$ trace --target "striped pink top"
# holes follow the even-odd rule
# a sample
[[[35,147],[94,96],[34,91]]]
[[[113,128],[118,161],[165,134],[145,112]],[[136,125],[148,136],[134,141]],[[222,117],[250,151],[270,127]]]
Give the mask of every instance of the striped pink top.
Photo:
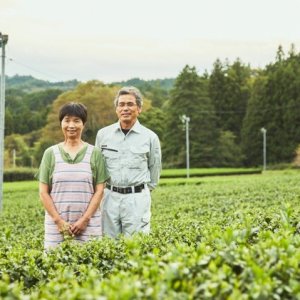
[[[78,163],[71,164],[64,161],[62,158],[58,145],[56,145],[51,148],[53,148],[55,159],[55,164],[52,181],[52,189],[50,194],[56,208],[61,217],[67,222],[74,223],[81,217],[86,210],[94,193],[93,179],[90,161],[94,145],[88,145],[86,153],[82,161]],[[45,240],[44,245],[46,250],[56,246],[64,240],[63,235],[58,230],[56,225],[48,213],[46,211],[45,218]],[[100,209],[98,209],[91,219],[85,231],[81,234],[74,237],[74,239],[83,242],[88,240],[93,237],[98,238],[102,235]]]

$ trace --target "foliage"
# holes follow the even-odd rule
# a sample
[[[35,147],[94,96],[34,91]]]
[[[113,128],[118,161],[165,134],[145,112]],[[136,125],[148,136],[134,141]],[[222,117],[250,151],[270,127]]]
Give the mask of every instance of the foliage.
[[[232,65],[227,61],[223,64],[218,58],[214,63],[212,72],[209,77],[209,93],[215,108],[215,112],[217,119],[217,126],[220,131],[218,146],[218,166],[242,166],[244,162],[244,155],[242,151],[243,149],[241,145],[241,131],[243,122],[246,112],[248,102],[250,95],[252,81],[251,80],[251,71],[250,66],[245,66],[238,58]]]
[[[169,93],[172,88],[173,88],[175,79],[170,78],[166,79],[148,80],[149,81],[142,80],[138,78],[133,78],[131,79],[126,81],[118,82],[114,82],[113,85],[126,86],[134,86],[138,88],[143,94],[145,96],[149,99],[151,99],[151,102],[152,106],[157,107],[162,107],[165,102],[169,97]]]
[[[5,169],[3,174],[4,182],[27,181],[32,180],[33,180],[37,172],[37,169],[31,168],[8,168],[10,169]]]
[[[67,241],[55,250],[48,253],[43,252],[43,209],[37,198],[37,182],[17,183],[4,184],[4,209],[0,221],[0,299],[7,299],[259,299],[298,299],[300,295],[299,277],[300,241],[298,222],[300,207],[298,202],[300,173],[295,171],[269,172],[260,175],[201,178],[201,185],[171,186],[160,187],[152,193],[152,231],[150,235],[137,235],[131,238],[122,238],[115,240],[104,238],[99,241],[92,241],[82,245]]]
[[[183,167],[185,164],[185,128],[181,117],[186,114],[190,119],[189,133],[190,139],[190,162],[192,167],[210,167],[216,165],[216,158],[217,140],[218,135],[215,123],[215,118],[214,113],[206,114],[207,111],[213,112],[213,106],[210,99],[207,95],[207,83],[205,79],[198,76],[195,67],[185,66],[176,80],[174,88],[171,93],[171,97],[166,107],[166,132],[164,138],[164,156],[166,162],[174,167]]]
[[[13,152],[14,150],[16,155],[15,158],[15,166],[30,166],[32,159],[31,161],[31,156],[30,149],[25,141],[24,136],[17,134],[13,134],[11,135],[6,137],[4,143],[5,141],[5,158],[6,156],[5,165],[6,167],[10,167],[14,166],[13,157]]]
[[[15,133],[22,134],[26,134],[40,129],[46,125],[47,116],[51,106],[53,102],[62,92],[61,90],[48,90],[27,94],[19,90],[11,89],[7,91],[6,100],[5,132],[6,136]]]
[[[15,89],[28,93],[50,89],[52,89],[69,90],[74,88],[80,83],[76,79],[62,82],[51,82],[38,79],[35,78],[31,76],[26,76],[14,75],[16,76],[8,77],[6,79],[6,84],[8,89]]]
[[[63,139],[58,118],[58,113],[61,106],[68,102],[80,102],[87,106],[88,112],[88,120],[86,125],[86,129],[83,139],[91,143],[94,143],[97,130],[115,121],[116,119],[113,103],[113,100],[116,93],[116,88],[111,88],[98,81],[90,81],[86,83],[78,85],[75,90],[66,92],[60,95],[56,101],[54,102],[51,110],[48,115],[47,125],[43,130],[43,140],[47,140],[52,142],[52,144],[59,142]]]
[[[261,169],[257,168],[193,168],[189,170],[189,175],[192,177],[212,176],[229,175],[255,174],[260,173],[261,173]],[[186,177],[186,169],[163,169],[161,173],[161,178],[171,178]]]
[[[253,84],[253,88],[251,96],[248,103],[247,112],[243,122],[242,133],[242,142],[243,152],[246,158],[246,165],[262,165],[262,155],[263,141],[261,129],[265,126],[264,118],[263,113],[266,108],[264,104],[265,94],[265,88],[267,81],[267,76],[259,75]],[[268,154],[269,152],[269,142],[268,144]],[[269,105],[267,109],[271,109]]]
[[[165,131],[165,116],[164,111],[157,107],[152,107],[144,113],[143,111],[139,117],[139,120],[143,125],[152,130],[157,134],[161,142],[163,140],[163,136]]]
[[[58,118],[58,113],[61,106],[68,102],[81,102],[87,107],[88,113],[88,118],[83,138],[87,142],[94,144],[96,135],[98,130],[103,127],[111,124],[117,121],[114,104],[113,101],[119,87],[110,87],[99,81],[90,81],[86,83],[78,85],[75,90],[66,92],[60,95],[54,102],[51,110],[48,115],[47,125],[43,130],[43,140],[51,141],[55,144],[63,139]],[[145,112],[150,106],[149,100],[145,99],[143,109]]]
[[[268,162],[272,163],[287,162],[291,162],[294,156],[296,149],[300,142],[300,130],[298,125],[300,121],[300,107],[299,103],[300,99],[300,54],[295,54],[292,50],[286,59],[282,50],[280,47],[277,54],[277,60],[274,64],[270,64],[256,79],[253,92],[249,104],[246,117],[244,121],[243,134],[243,145],[247,159],[248,164],[258,164],[260,157],[259,153],[261,148],[258,145],[262,139],[259,130],[263,127],[267,129],[268,152]]]
[[[32,164],[37,165],[46,146],[61,140],[61,131],[56,117],[60,104],[70,101],[81,101],[88,105],[89,117],[84,139],[93,143],[98,129],[115,121],[116,119],[112,102],[119,85],[135,85],[141,90],[146,99],[141,118],[142,123],[158,133],[162,145],[164,167],[185,167],[185,129],[180,118],[185,113],[190,119],[190,159],[192,167],[251,166],[258,166],[262,164],[262,140],[261,127],[267,128],[267,163],[273,165],[289,163],[294,159],[300,140],[300,87],[300,54],[296,52],[293,44],[289,51],[286,55],[280,45],[275,60],[263,69],[252,69],[238,58],[233,62],[216,60],[210,74],[206,72],[202,77],[198,75],[195,67],[186,66],[176,79],[143,80],[136,78],[106,85],[98,81],[92,81],[81,85],[76,81],[53,83],[37,80],[29,76],[15,76],[7,79],[5,119],[5,136],[15,140],[15,134],[26,135],[23,140],[26,144],[26,151],[19,152],[19,163],[25,166]],[[11,154],[6,150],[4,154],[6,165],[11,166]]]
[[[243,156],[241,147],[236,143],[236,138],[232,131],[221,131],[220,134],[218,142],[218,155],[217,153],[218,161],[218,166],[223,167],[235,167],[242,166],[243,164],[244,156]]]
[[[295,152],[295,157],[293,161],[293,165],[296,167],[300,167],[300,146],[298,146]]]
[[[215,107],[218,127],[223,131],[230,131],[237,137],[237,141],[240,142],[240,133],[244,117],[246,113],[246,109],[250,93],[249,78],[250,80],[251,71],[250,67],[243,65],[241,61],[238,58],[231,66],[228,61],[224,64],[218,59],[217,59],[209,79],[209,94]]]
[[[33,154],[36,164],[34,165],[39,166],[43,156],[44,152],[48,147],[52,146],[55,142],[49,138],[47,139],[43,137],[37,142],[36,142],[33,150]]]

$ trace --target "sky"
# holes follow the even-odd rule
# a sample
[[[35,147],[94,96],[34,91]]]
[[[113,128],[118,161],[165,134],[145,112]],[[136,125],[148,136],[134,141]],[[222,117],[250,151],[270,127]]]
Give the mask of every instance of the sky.
[[[233,63],[237,58],[254,68],[263,68],[268,64],[274,62],[278,46],[282,45],[286,54],[290,50],[291,44],[295,45],[297,53],[300,52],[300,0],[89,0],[0,0],[0,33],[10,36],[6,48],[6,57],[5,70],[7,75],[31,75],[37,78],[53,82],[76,79],[80,81],[97,80],[107,83],[126,80],[137,77],[145,80],[171,78],[176,78],[185,65],[195,66],[200,76],[206,71],[211,72],[214,62],[219,58],[223,63],[227,59]]]

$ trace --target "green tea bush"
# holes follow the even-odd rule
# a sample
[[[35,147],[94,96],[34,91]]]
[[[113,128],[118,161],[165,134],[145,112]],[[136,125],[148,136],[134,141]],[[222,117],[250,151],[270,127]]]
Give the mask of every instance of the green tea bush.
[[[259,175],[201,178],[201,185],[166,185],[158,188],[152,194],[152,232],[148,235],[138,234],[130,238],[121,237],[116,240],[107,238],[82,244],[78,244],[70,240],[64,242],[55,250],[45,253],[43,249],[43,208],[39,201],[36,182],[9,183],[5,184],[3,210],[0,220],[0,299],[178,299],[300,299],[300,237],[299,233],[300,197],[300,171],[277,171]]]

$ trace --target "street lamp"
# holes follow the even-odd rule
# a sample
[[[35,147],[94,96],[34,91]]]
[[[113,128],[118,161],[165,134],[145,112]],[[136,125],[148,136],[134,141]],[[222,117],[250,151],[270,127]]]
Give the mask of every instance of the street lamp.
[[[182,115],[181,119],[184,124],[185,124],[186,138],[186,166],[187,178],[191,177],[190,176],[189,171],[190,167],[189,150],[189,127],[190,117],[185,116],[187,115]]]
[[[259,130],[262,132],[263,136],[263,169],[265,172],[266,168],[266,134],[267,130],[263,127]]]
[[[8,35],[3,35],[0,31],[0,48],[2,48],[1,65],[1,76],[0,103],[0,211],[2,211],[3,192],[3,188],[4,156],[4,135],[5,107],[5,46],[7,43],[8,39]]]

